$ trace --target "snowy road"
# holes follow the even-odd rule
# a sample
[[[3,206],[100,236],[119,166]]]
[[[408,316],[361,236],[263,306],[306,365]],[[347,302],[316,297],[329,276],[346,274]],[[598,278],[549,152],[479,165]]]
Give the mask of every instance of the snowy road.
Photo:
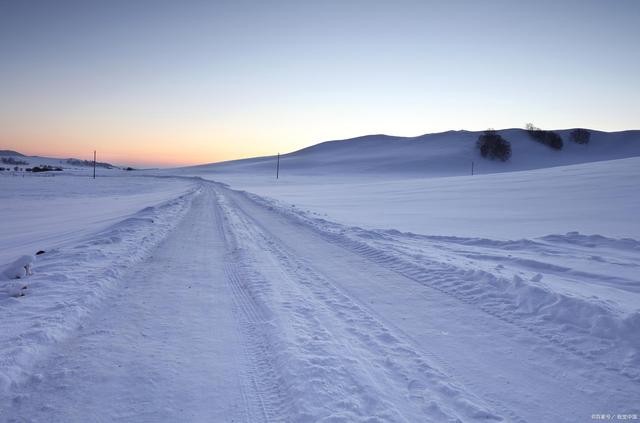
[[[59,344],[33,372],[33,378],[13,392],[2,413],[6,421],[78,422],[85,421],[222,421],[327,421],[410,422],[435,421],[586,422],[595,414],[639,412],[640,383],[617,368],[602,366],[599,361],[550,335],[472,301],[437,288],[436,280],[450,280],[462,277],[445,264],[433,265],[429,272],[405,271],[383,254],[320,234],[317,230],[217,184],[203,183],[203,191],[194,201],[189,212],[148,258],[127,273],[120,287],[71,338]]]

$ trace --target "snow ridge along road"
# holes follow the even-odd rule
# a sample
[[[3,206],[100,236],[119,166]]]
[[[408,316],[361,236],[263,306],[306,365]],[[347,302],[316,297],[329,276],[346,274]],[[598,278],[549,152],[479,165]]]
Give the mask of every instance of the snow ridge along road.
[[[346,229],[330,224],[330,231],[313,222],[295,216],[261,199],[205,181],[185,216],[145,260],[119,277],[120,288],[112,292],[71,337],[60,342],[34,368],[29,379],[15,385],[0,402],[1,419],[8,421],[238,421],[257,422],[359,421],[376,422],[458,421],[569,422],[589,421],[594,413],[638,413],[639,384],[632,371],[602,364],[609,352],[598,355],[594,347],[583,354],[579,344],[562,342],[562,328],[551,323],[538,332],[526,317],[490,306],[496,297],[483,299],[451,288],[474,279],[453,266],[432,262],[426,272],[417,273],[416,252],[410,244],[377,239],[369,243],[355,242]],[[451,257],[460,251],[453,243],[449,243]],[[376,238],[379,233],[360,234]]]
[[[46,253],[37,257],[32,265],[35,270],[34,275],[22,280],[0,280],[0,310],[3,325],[0,331],[0,398],[15,385],[29,379],[31,366],[49,353],[50,347],[72,335],[79,324],[88,317],[112,290],[117,288],[120,280],[135,265],[146,258],[151,250],[169,233],[188,209],[197,189],[197,185],[184,194],[156,205],[146,207],[121,221],[89,236],[81,237],[78,242],[52,248],[43,242]],[[6,288],[18,284],[27,287],[24,297],[14,298]]]

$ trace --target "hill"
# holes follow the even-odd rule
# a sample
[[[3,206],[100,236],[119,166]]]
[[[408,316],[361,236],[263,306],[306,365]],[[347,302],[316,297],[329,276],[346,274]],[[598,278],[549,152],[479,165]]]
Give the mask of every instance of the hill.
[[[402,137],[383,135],[371,135],[350,139],[324,142],[281,156],[280,167],[282,177],[289,175],[305,176],[350,174],[371,177],[376,175],[406,177],[453,176],[470,174],[472,160],[477,174],[483,174],[535,169],[640,156],[640,131],[636,130],[616,132],[591,131],[591,141],[584,145],[576,144],[569,139],[570,129],[558,130],[564,141],[564,148],[558,151],[536,142],[524,129],[506,129],[496,131],[510,142],[513,154],[510,160],[503,163],[482,158],[475,144],[482,131],[450,131],[413,137]],[[275,155],[182,168],[190,173],[206,173],[268,175],[275,172]]]
[[[25,157],[24,155],[18,152],[11,150],[0,150],[0,156],[12,156]]]
[[[59,158],[36,156],[28,156],[12,150],[0,150],[0,167],[8,168],[10,169],[16,166],[25,169],[30,168],[47,166],[55,168],[60,168],[64,170],[85,170],[93,167],[93,160],[84,160],[73,158]],[[105,162],[97,162],[96,166],[103,169],[119,169],[119,167]]]
[[[263,157],[171,170],[172,174],[193,175],[225,183],[232,187],[281,201],[338,222],[370,228],[390,228],[422,234],[468,236],[507,239],[527,238],[571,231],[618,237],[640,237],[640,228],[637,223],[638,202],[629,200],[637,197],[637,187],[631,182],[638,177],[637,167],[640,162],[640,131],[607,132],[591,131],[591,140],[586,146],[569,141],[570,130],[557,130],[564,140],[564,147],[560,152],[533,140],[524,129],[508,129],[497,131],[511,143],[513,154],[507,162],[483,159],[476,146],[476,140],[482,132],[452,131],[410,138],[376,135],[321,143],[280,157],[280,180],[275,179],[275,157]],[[470,176],[473,161],[476,175]]]

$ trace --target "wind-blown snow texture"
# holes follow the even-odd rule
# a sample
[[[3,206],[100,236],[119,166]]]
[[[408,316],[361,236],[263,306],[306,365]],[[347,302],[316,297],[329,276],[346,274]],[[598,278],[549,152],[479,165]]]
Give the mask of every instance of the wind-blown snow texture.
[[[495,166],[494,173],[470,177],[434,163],[460,160],[477,135],[462,134],[463,141],[448,133],[434,145],[433,172],[398,164],[420,159],[416,151],[382,139],[372,148],[356,139],[354,148],[338,143],[320,145],[287,157],[302,164],[299,173],[284,160],[281,181],[272,181],[272,162],[261,159],[163,172],[163,178],[105,178],[96,197],[107,211],[110,197],[130,196],[130,206],[150,207],[126,216],[124,207],[110,216],[121,221],[105,228],[92,225],[80,240],[73,237],[29,262],[34,275],[0,281],[8,289],[0,301],[4,329],[0,333],[0,421],[341,421],[581,422],[602,414],[633,416],[640,414],[640,231],[637,224],[639,163],[636,132],[617,134],[596,133],[588,147],[568,144],[555,162],[532,141],[523,138],[521,151],[534,151],[507,170],[470,154],[482,166]],[[40,185],[36,178],[12,190],[11,203],[21,204]],[[14,253],[7,264],[20,257],[20,241],[4,247]],[[84,183],[80,176],[68,176],[69,187]],[[42,225],[34,225],[33,236],[49,233]],[[342,151],[337,163],[327,151]],[[366,174],[376,164],[385,172]],[[17,213],[1,209],[13,220]],[[514,141],[514,161],[520,146]]]

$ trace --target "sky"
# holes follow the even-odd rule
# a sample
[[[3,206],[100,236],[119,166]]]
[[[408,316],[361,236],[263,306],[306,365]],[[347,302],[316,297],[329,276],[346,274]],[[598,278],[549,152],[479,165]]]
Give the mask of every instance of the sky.
[[[91,158],[95,148],[100,159],[121,164],[167,166],[203,163],[291,151],[323,141],[379,133],[408,136],[449,130],[522,127],[529,121],[542,128],[585,127],[609,131],[640,129],[640,0],[558,0],[518,1],[510,0],[268,1],[60,0],[54,1],[0,0],[0,149],[13,149],[23,153],[63,157]]]

